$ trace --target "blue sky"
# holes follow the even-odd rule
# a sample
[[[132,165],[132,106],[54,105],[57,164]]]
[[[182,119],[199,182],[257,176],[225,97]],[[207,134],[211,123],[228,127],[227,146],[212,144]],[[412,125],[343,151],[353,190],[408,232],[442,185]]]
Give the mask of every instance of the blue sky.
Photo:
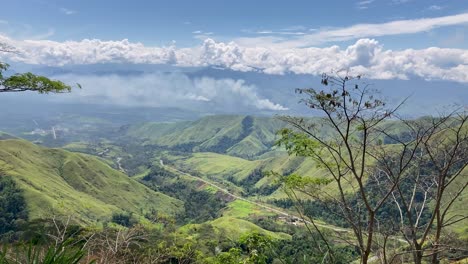
[[[91,98],[103,98],[115,104],[139,104],[148,99],[145,105],[160,106],[174,98],[173,106],[192,102],[194,106],[215,104],[226,105],[225,97],[244,102],[254,109],[280,111],[292,108],[281,96],[272,96],[257,78],[247,78],[247,73],[269,76],[282,76],[294,86],[297,75],[317,76],[324,72],[346,70],[380,82],[383,87],[392,81],[403,81],[405,87],[421,88],[425,83],[436,81],[437,85],[428,85],[428,95],[435,95],[444,103],[467,103],[468,75],[468,0],[381,0],[275,1],[253,0],[223,1],[173,1],[48,0],[17,0],[3,2],[0,17],[0,41],[15,48],[18,53],[0,53],[0,60],[8,62],[17,69],[39,69],[53,77],[84,83],[86,88],[75,93],[77,100],[85,101]],[[211,67],[227,69],[231,74],[223,75],[223,79],[208,74],[191,77],[182,72]],[[122,67],[129,69],[143,69],[144,77],[135,79],[128,78],[122,72]],[[170,66],[176,73],[161,75],[154,65]],[[447,86],[458,87],[451,90],[451,95],[440,99],[442,90]],[[96,76],[96,65],[104,65],[107,76]],[[138,90],[138,97],[128,99]],[[389,87],[386,94],[395,94]]]
[[[322,3],[315,1],[272,1],[258,0],[218,1],[214,0],[192,1],[173,0],[169,1],[160,1],[82,0],[78,1],[62,0],[16,0],[3,3],[0,18],[4,22],[0,29],[13,37],[24,38],[45,38],[58,41],[96,38],[104,40],[113,40],[128,39],[133,42],[141,42],[147,45],[168,45],[175,40],[179,46],[193,45],[201,41],[194,36],[207,34],[218,39],[227,41],[239,37],[265,35],[269,32],[276,32],[280,35],[294,37],[294,34],[310,33],[314,30],[330,27],[343,27],[364,23],[382,23],[397,20],[444,16],[468,12],[468,2],[461,0],[382,0],[344,1],[332,0]],[[455,41],[450,45],[442,42],[444,38],[454,37],[466,28],[460,27],[437,29],[431,35],[426,32],[405,37],[406,42],[398,38],[385,38],[386,45],[390,48],[419,48],[437,45],[452,46],[467,48],[468,41]]]

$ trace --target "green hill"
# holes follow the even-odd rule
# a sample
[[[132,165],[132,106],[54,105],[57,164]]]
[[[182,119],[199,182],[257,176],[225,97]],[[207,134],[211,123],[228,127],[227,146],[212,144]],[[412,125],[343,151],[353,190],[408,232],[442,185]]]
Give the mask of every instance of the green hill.
[[[287,198],[286,194],[280,189],[273,177],[263,177],[262,172],[274,171],[286,175],[294,173],[300,175],[314,177],[321,176],[321,170],[317,168],[316,163],[310,158],[290,156],[285,152],[279,151],[274,151],[275,155],[265,155],[270,157],[254,160],[249,160],[222,154],[208,152],[194,153],[184,157],[176,156],[169,158],[175,166],[184,171],[189,171],[217,181],[232,187],[232,183],[246,193],[246,189],[252,189],[257,194],[266,199]]]
[[[183,203],[178,200],[151,190],[135,180],[112,168],[98,158],[87,155],[74,153],[59,149],[53,149],[41,147],[23,140],[0,140],[0,168],[6,175],[10,175],[23,191],[27,203],[30,219],[45,217],[55,214],[73,215],[85,223],[89,223],[102,220],[108,220],[113,213],[125,211],[141,217],[147,212],[154,210],[166,214],[173,215],[183,209]]]
[[[208,116],[193,122],[167,123],[147,123],[130,127],[127,133],[128,136],[142,140],[147,144],[151,144],[169,148],[175,150],[199,152],[212,152],[225,154],[247,158],[253,158],[261,154],[270,150],[274,143],[276,131],[285,125],[282,121],[272,118],[267,117],[235,116],[220,115],[218,116]]]

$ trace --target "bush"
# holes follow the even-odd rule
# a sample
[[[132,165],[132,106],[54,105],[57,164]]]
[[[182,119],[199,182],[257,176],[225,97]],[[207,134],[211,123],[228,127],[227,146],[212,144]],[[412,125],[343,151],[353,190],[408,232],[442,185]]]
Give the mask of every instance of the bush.
[[[7,233],[16,231],[19,223],[24,222],[28,220],[28,213],[26,207],[26,203],[21,190],[17,186],[13,179],[9,176],[7,176],[0,174],[0,236],[4,235]]]

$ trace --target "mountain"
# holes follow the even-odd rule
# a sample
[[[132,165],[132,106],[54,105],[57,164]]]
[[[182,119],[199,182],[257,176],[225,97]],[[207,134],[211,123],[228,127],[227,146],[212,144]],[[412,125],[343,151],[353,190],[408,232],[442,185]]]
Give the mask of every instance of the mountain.
[[[316,162],[311,158],[290,156],[284,151],[267,152],[271,157],[253,160],[249,160],[222,154],[205,152],[201,153],[194,153],[186,157],[174,156],[166,156],[170,163],[184,171],[189,171],[198,175],[202,175],[208,179],[212,179],[225,184],[248,195],[254,195],[265,200],[283,198],[287,197],[280,187],[275,181],[275,177],[267,177],[263,173],[273,171],[284,175],[295,174],[311,177],[316,177],[320,175],[321,170],[317,168]]]
[[[113,169],[101,159],[89,155],[73,153],[65,150],[41,147],[23,140],[7,139],[9,140],[0,140],[0,168],[4,174],[11,176],[22,191],[26,201],[30,219],[49,217],[53,214],[59,214],[74,215],[84,223],[91,223],[109,219],[114,213],[129,212],[141,218],[145,213],[154,212],[163,213],[169,215],[174,215],[182,210],[183,206],[182,202],[161,193],[156,192],[146,187],[142,184],[120,172]]]
[[[146,144],[155,145],[175,150],[199,152],[211,152],[220,153],[247,158],[253,158],[268,151],[273,147],[276,137],[275,132],[286,125],[281,121],[270,117],[261,117],[229,115],[218,115],[214,116],[208,116],[192,122],[166,123],[148,123],[131,126],[127,132],[127,136],[142,140]]]

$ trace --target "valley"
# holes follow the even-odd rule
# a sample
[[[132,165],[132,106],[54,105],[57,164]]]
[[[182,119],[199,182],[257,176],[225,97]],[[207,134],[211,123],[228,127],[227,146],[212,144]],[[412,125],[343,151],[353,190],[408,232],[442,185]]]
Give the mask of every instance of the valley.
[[[427,0],[229,1],[14,0],[0,2],[0,17],[0,264],[468,264],[468,41],[468,1]]]
[[[222,115],[204,117],[195,121],[153,122],[119,126],[115,125],[114,132],[106,134],[94,129],[79,129],[80,141],[70,140],[66,134],[58,134],[57,138],[44,140],[50,135],[38,135],[32,140],[40,146],[21,139],[21,132],[15,136],[3,134],[0,144],[0,171],[14,180],[23,194],[28,214],[27,221],[36,221],[53,217],[73,219],[73,224],[105,230],[109,228],[133,228],[139,226],[160,232],[173,232],[166,240],[179,239],[182,247],[188,243],[199,244],[198,249],[205,257],[214,258],[209,241],[223,244],[227,241],[237,241],[250,234],[260,234],[268,237],[277,243],[292,243],[296,236],[303,237],[295,242],[304,241],[304,234],[320,235],[319,230],[331,238],[338,251],[351,251],[347,244],[355,236],[349,225],[327,213],[324,206],[306,193],[291,192],[284,180],[290,176],[299,175],[312,181],[331,178],[329,172],[318,165],[317,160],[310,157],[289,155],[286,148],[278,144],[279,136],[278,131],[287,124],[276,118]],[[461,237],[466,237],[466,219],[454,224],[450,230]],[[407,241],[397,234],[386,237],[394,247],[403,247]],[[405,135],[401,125],[392,121],[385,125],[387,130],[395,134]],[[322,191],[333,195],[338,193],[338,187],[331,182],[320,187]],[[459,213],[465,214],[462,204],[467,195],[464,191],[453,205]],[[353,184],[349,183],[345,189],[352,194]],[[66,131],[73,134],[75,125],[71,125]],[[311,122],[318,122],[320,118],[310,118]],[[342,255],[346,259],[356,253]],[[321,133],[326,137],[330,137],[325,130]]]

